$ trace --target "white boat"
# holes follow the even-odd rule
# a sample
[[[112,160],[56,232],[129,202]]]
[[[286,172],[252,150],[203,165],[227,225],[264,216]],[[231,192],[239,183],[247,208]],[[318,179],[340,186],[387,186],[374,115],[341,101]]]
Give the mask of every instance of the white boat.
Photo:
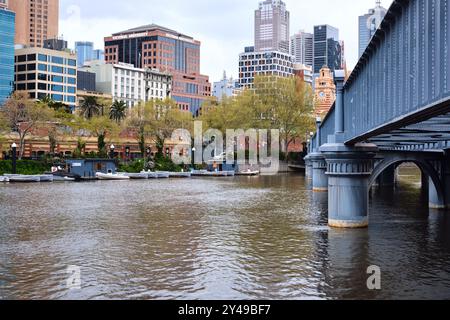
[[[53,182],[71,182],[76,181],[76,179],[68,176],[59,176],[55,175],[54,177],[53,175]]]
[[[145,174],[146,175],[148,179],[158,179],[158,174],[156,172],[146,171],[141,171],[141,174]]]
[[[139,179],[148,179],[149,177],[148,173],[124,173],[124,176],[130,177],[129,178],[134,180]]]
[[[20,183],[24,183],[39,182],[41,181],[40,176],[32,175],[5,175],[9,180],[9,182]]]
[[[130,180],[130,177],[126,176],[122,174],[116,174],[108,173],[106,174],[99,172],[96,173],[96,178],[100,180]]]
[[[9,178],[4,176],[0,176],[0,182],[9,182]]]
[[[53,182],[54,180],[54,179],[53,175],[39,175],[40,182]]]
[[[170,173],[169,172],[157,171],[156,173],[158,177],[158,179],[162,179],[161,178],[165,179],[170,177]]]
[[[169,175],[170,178],[190,178],[192,176],[191,172],[170,172]]]

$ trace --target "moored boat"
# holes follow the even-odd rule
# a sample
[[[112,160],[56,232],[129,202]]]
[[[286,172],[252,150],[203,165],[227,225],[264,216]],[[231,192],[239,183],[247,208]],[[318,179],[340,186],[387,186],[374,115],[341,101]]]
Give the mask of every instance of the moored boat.
[[[248,170],[250,171],[244,171],[235,173],[235,175],[240,176],[256,176],[260,175],[260,171],[254,171]]]
[[[122,174],[118,174],[106,173],[108,174],[97,172],[96,174],[96,178],[99,180],[130,180],[130,177],[126,176]]]
[[[156,171],[156,173],[158,177],[158,179],[162,179],[161,178],[165,179],[170,177],[170,173],[168,172],[160,171]]]
[[[0,182],[9,182],[9,178],[4,176],[0,176]]]
[[[124,173],[124,176],[130,177],[129,178],[134,180],[141,179],[148,179],[149,177],[148,173]]]
[[[10,175],[5,175],[9,180],[9,182],[16,183],[25,183],[40,182],[41,180],[40,176],[34,175],[16,175],[12,174]]]
[[[191,172],[170,172],[169,175],[170,178],[190,178],[192,176]]]
[[[54,180],[54,179],[53,175],[39,175],[40,182],[53,182]]]

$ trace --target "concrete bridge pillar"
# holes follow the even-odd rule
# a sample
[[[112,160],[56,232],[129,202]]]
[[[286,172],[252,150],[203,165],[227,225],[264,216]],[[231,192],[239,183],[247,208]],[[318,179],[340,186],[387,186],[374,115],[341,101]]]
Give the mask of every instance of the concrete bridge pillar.
[[[314,192],[328,192],[328,178],[326,174],[327,168],[327,164],[324,155],[320,153],[310,153],[310,159],[312,163],[312,186]]]
[[[354,146],[349,146],[339,143],[333,144],[326,144],[319,149],[325,156],[328,167],[328,186],[329,224],[331,227],[344,228],[361,228],[368,227],[369,222],[368,217],[369,195],[369,179],[373,169],[373,160],[378,149],[374,144],[358,144]]]
[[[445,209],[446,207],[445,203],[445,199],[440,198],[438,194],[438,192],[431,178],[429,178],[429,208],[432,209]]]
[[[309,154],[304,158],[305,162],[305,175],[307,179],[311,180],[313,176],[313,167],[310,155]]]

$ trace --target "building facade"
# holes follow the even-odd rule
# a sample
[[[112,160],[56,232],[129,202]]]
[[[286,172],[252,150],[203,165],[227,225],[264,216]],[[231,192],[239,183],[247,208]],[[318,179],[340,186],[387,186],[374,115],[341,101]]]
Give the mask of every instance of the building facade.
[[[328,66],[332,71],[342,68],[342,62],[343,60],[341,48],[341,43],[339,40],[339,31],[338,29],[328,25],[314,26],[314,49],[313,70],[315,74],[318,74],[324,65]]]
[[[86,61],[90,61],[95,60],[94,57],[94,43],[92,42],[75,42],[75,50],[77,54],[77,58],[78,64],[80,67],[84,65]]]
[[[336,97],[336,85],[335,87],[333,72],[328,67],[324,66],[320,71],[319,77],[315,78],[315,115],[323,118],[329,111],[335,101]]]
[[[255,12],[255,51],[278,51],[284,53],[289,53],[290,18],[290,14],[284,2],[280,0],[266,0],[259,3],[259,7]]]
[[[239,57],[239,87],[244,89],[247,88],[253,88],[254,80],[257,75],[284,77],[290,77],[294,75],[293,64],[293,57],[286,53],[274,51],[270,51],[258,52],[254,51],[254,47],[247,47],[244,53],[241,53]]]
[[[55,39],[48,39],[44,40],[43,48],[49,49],[52,50],[56,50],[61,51],[68,50],[68,42],[62,39],[57,38]]]
[[[200,74],[200,49],[201,43],[191,37],[167,28],[152,24],[117,33],[105,38],[105,61],[109,64],[116,64],[120,62],[131,64],[136,68],[151,69],[156,69],[171,74],[173,78],[172,96],[182,110],[189,109],[194,115],[198,115],[202,104],[207,98],[211,96],[211,85],[209,81],[209,77]]]
[[[293,65],[294,75],[299,78],[312,87],[313,83],[313,71],[312,66],[308,66],[303,64],[294,63],[296,64]]]
[[[96,75],[94,72],[84,71],[79,69],[78,71],[77,69],[77,90],[80,91],[96,92]]]
[[[105,50],[97,49],[93,51],[93,60],[97,60],[104,61],[104,51]]]
[[[9,8],[16,13],[15,45],[16,44],[32,47],[43,47],[44,40],[49,39],[57,38],[58,34],[59,20],[59,0],[9,0],[8,8]]]
[[[146,102],[152,100],[163,100],[171,97],[172,85],[172,78],[169,74],[161,72],[157,70],[137,68],[130,64],[121,63],[111,64],[107,64],[101,61],[90,61],[81,69],[82,71],[95,73],[96,81],[96,90],[105,94],[111,95],[114,101],[124,101],[129,109],[142,102]]]
[[[375,8],[370,9],[368,13],[359,17],[359,58],[363,54],[367,47],[371,39],[380,25],[385,16],[388,10],[381,6],[381,1],[377,0]]]
[[[10,95],[14,88],[14,45],[15,23],[15,13],[7,9],[6,8],[6,2],[2,2],[0,1],[0,108]]]
[[[239,87],[239,81],[232,78],[227,78],[226,72],[224,72],[224,75],[221,81],[215,82],[213,84],[213,93],[212,95],[217,98],[218,101],[222,101],[224,97],[232,97],[236,96],[240,94],[241,90]]]
[[[77,79],[77,65],[76,56],[70,52],[52,50],[36,47],[32,48],[19,49],[15,51],[15,90],[22,91],[27,91],[31,99],[39,100],[48,97],[57,102],[61,102],[69,106],[73,111],[76,103]]]
[[[313,51],[314,35],[310,33],[307,33],[302,30],[292,36],[290,42],[290,54],[295,58],[294,62],[300,64],[309,66],[313,66]]]

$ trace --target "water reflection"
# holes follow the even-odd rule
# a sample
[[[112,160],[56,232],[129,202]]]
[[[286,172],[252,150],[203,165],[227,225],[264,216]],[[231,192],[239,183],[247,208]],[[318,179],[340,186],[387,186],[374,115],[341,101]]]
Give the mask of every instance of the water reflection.
[[[312,193],[309,182],[300,175],[282,175],[275,177],[246,177],[229,179],[113,182],[72,184],[0,185],[0,298],[25,299],[32,298],[55,299],[110,299],[114,298],[137,299],[260,299],[450,298],[450,219],[447,213],[429,211],[415,181],[404,181],[388,192],[375,189],[371,192],[371,227],[365,230],[336,230],[327,228],[327,193]],[[377,264],[382,270],[382,291],[368,291],[366,268]],[[66,286],[68,265],[80,266],[82,273],[82,290],[68,290]]]

